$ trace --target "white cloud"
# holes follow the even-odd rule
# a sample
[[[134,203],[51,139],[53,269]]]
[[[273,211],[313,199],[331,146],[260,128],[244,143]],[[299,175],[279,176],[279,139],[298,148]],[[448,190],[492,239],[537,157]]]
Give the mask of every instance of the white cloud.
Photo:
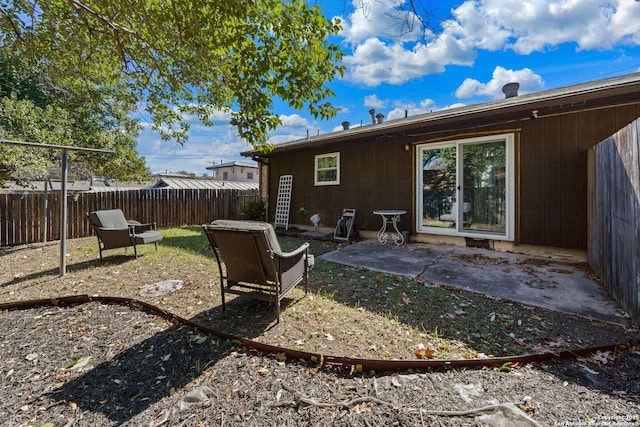
[[[563,43],[576,43],[578,50],[593,49],[608,49],[618,43],[640,44],[640,7],[635,0],[613,0],[606,2],[599,0],[530,0],[526,2],[519,0],[470,0],[459,6],[454,13],[456,20],[450,27],[451,32],[461,39],[468,40],[469,44],[477,48],[492,50],[511,49],[520,54],[528,54],[535,51],[543,51]]]
[[[346,78],[347,80],[371,86],[376,86],[384,82],[395,84],[401,84],[410,80],[424,75],[443,72],[446,65],[454,64],[461,65],[471,65],[475,58],[475,52],[469,50],[460,45],[458,41],[450,37],[443,36],[428,47],[418,42],[409,47],[399,43],[387,44],[377,38],[372,38],[359,45],[351,56],[344,57],[343,61],[348,67]]]
[[[290,115],[280,115],[279,117],[281,121],[282,125],[280,126],[293,127],[309,127],[310,125],[307,119],[302,117],[298,114],[294,114]]]
[[[403,118],[407,115],[409,117],[422,114],[464,106],[466,104],[458,103],[442,107],[437,107],[435,101],[431,99],[424,99],[417,104],[415,103],[408,103],[404,104],[398,103],[394,109],[389,112],[388,117],[389,120]]]
[[[209,117],[214,123],[219,122],[224,122],[228,123],[230,121],[231,117],[231,111],[227,111],[215,110]]]
[[[416,18],[413,14],[406,14],[398,10],[398,7],[405,3],[405,0],[352,0],[353,11],[347,18],[341,17],[343,29],[340,34],[348,44],[357,44],[370,38],[376,38],[395,39],[405,41],[414,41],[419,39],[422,34]]]
[[[399,22],[397,6],[403,4],[403,0],[353,0],[354,11],[344,21],[344,29],[341,34],[352,49],[352,53],[342,60],[347,67],[346,80],[370,86],[376,86],[382,83],[402,84],[412,79],[431,74],[444,72],[447,66],[454,65],[471,66],[479,50],[499,51],[508,50],[524,55],[537,51],[551,50],[564,43],[575,43],[577,50],[604,50],[618,44],[640,45],[640,4],[634,0],[534,0],[467,0],[452,11],[453,18],[441,22],[442,32],[438,36],[415,28],[402,37],[392,37],[390,28]]]
[[[279,116],[282,123],[278,128],[270,132],[269,133],[267,141],[269,144],[276,145],[286,142],[302,139],[308,136],[315,136],[318,132],[318,127],[316,123],[298,114],[293,114],[289,115],[281,115]]]
[[[377,95],[378,94],[371,94],[373,95],[369,95],[365,96],[364,100],[364,104],[366,107],[377,108],[385,108],[388,103],[388,100],[380,100]]]
[[[273,135],[268,138],[268,143],[273,145],[277,145],[282,143],[289,142],[301,139],[306,138],[306,130],[300,131],[302,132],[281,133]],[[310,135],[311,137],[311,132]]]
[[[150,123],[143,122],[143,128],[137,139],[137,150],[140,155],[145,156],[148,166],[153,173],[168,171],[175,172],[183,170],[188,172],[192,172],[199,176],[207,172],[205,168],[215,162],[247,159],[240,156],[240,152],[250,150],[251,146],[237,135],[237,129],[229,124],[230,114],[225,112],[217,111],[210,115],[215,125],[211,127],[202,125],[196,117],[191,115],[184,116],[190,126],[188,140],[182,145],[175,142],[162,140],[160,136],[151,129]]]
[[[487,96],[496,99],[503,98],[504,94],[501,89],[506,83],[515,82],[519,83],[519,94],[522,94],[541,90],[544,86],[544,82],[541,77],[528,68],[517,70],[508,70],[498,65],[494,70],[490,81],[486,83],[482,83],[477,80],[469,78],[465,79],[455,92],[456,97],[461,98],[470,98],[476,96]]]

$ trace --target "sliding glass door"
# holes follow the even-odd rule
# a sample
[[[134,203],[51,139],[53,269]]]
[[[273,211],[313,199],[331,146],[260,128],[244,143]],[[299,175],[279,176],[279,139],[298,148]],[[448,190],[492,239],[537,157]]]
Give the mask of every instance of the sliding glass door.
[[[445,143],[420,145],[417,150],[418,180],[418,231],[436,234],[447,234],[483,238],[513,240],[513,219],[514,211],[513,134],[496,136],[458,140]]]

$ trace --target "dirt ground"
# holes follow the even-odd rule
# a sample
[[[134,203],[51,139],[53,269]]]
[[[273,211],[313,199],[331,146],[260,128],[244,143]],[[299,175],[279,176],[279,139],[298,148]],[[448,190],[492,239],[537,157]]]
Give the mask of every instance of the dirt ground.
[[[209,249],[197,242],[194,250],[178,252],[200,234],[171,236],[167,232],[158,253],[147,247],[140,258],[116,252],[99,262],[94,238],[69,241],[68,275],[57,278],[58,247],[54,245],[17,248],[0,252],[0,303],[81,294],[134,298],[216,330],[278,346],[333,355],[391,360],[424,357],[416,351],[417,343],[433,344],[436,357],[470,357],[555,351],[621,343],[616,351],[599,351],[579,357],[545,362],[486,367],[372,372],[354,372],[339,366],[289,359],[280,353],[262,353],[233,341],[220,340],[133,305],[90,303],[11,310],[0,312],[0,419],[3,426],[200,426],[327,425],[333,426],[426,425],[640,425],[640,352],[638,332],[450,289],[442,290],[425,284],[319,263],[313,272],[308,296],[298,289],[284,308],[282,322],[274,325],[272,308],[262,302],[232,301],[226,317],[219,311],[219,289]],[[148,284],[179,277],[184,284],[180,290],[162,295],[145,294]],[[314,253],[335,249],[335,245],[312,242]],[[429,297],[429,307],[418,303]]]
[[[20,426],[266,426],[380,426],[384,425],[425,426],[601,425],[634,426],[640,424],[640,347],[627,347],[615,353],[602,353],[583,358],[511,367],[507,369],[483,368],[352,374],[333,367],[286,359],[272,354],[263,354],[204,336],[187,327],[177,325],[133,307],[93,302],[81,305],[48,307],[8,311],[0,315],[0,374],[3,379],[0,395],[0,416],[3,425]]]

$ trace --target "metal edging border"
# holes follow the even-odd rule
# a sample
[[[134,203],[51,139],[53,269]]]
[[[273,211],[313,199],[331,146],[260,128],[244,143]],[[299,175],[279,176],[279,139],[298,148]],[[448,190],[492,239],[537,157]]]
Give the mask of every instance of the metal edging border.
[[[138,307],[171,321],[180,323],[191,327],[205,334],[211,335],[217,338],[239,343],[248,348],[268,353],[283,354],[290,360],[305,360],[321,364],[342,367],[352,372],[369,371],[383,372],[388,371],[405,371],[417,369],[449,368],[458,367],[466,368],[502,366],[507,363],[535,363],[558,359],[565,359],[574,358],[602,351],[615,351],[622,343],[563,351],[556,353],[548,352],[536,354],[530,354],[483,358],[465,359],[395,360],[365,359],[320,354],[291,349],[263,343],[218,331],[194,322],[146,302],[126,297],[102,296],[92,296],[86,295],[80,295],[57,297],[0,303],[0,310],[26,309],[42,306],[55,306],[63,304],[73,305],[94,302],[113,304],[130,305]]]

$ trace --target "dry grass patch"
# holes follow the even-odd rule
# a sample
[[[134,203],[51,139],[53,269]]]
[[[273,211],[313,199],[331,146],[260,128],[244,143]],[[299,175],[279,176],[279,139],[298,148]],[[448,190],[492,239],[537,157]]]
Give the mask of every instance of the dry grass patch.
[[[67,241],[67,275],[58,277],[59,247],[56,243],[5,249],[0,254],[0,301],[5,302],[82,294],[127,297],[141,300],[220,331],[280,346],[330,355],[380,359],[461,358],[528,353],[627,342],[631,336],[624,329],[507,301],[490,298],[460,290],[448,289],[410,279],[337,264],[320,259],[320,255],[339,248],[334,242],[311,240],[311,251],[316,257],[316,267],[311,271],[310,292],[306,297],[299,286],[284,303],[281,322],[275,325],[274,309],[268,303],[233,297],[228,303],[227,312],[222,312],[216,264],[199,227],[186,226],[162,230],[164,237],[156,253],[152,245],[143,246],[137,259],[123,249],[106,251],[104,261],[100,261],[95,237]],[[183,286],[178,291],[155,297],[139,295],[144,286],[170,279],[182,280]],[[301,239],[281,236],[281,245],[285,251],[299,246]]]

